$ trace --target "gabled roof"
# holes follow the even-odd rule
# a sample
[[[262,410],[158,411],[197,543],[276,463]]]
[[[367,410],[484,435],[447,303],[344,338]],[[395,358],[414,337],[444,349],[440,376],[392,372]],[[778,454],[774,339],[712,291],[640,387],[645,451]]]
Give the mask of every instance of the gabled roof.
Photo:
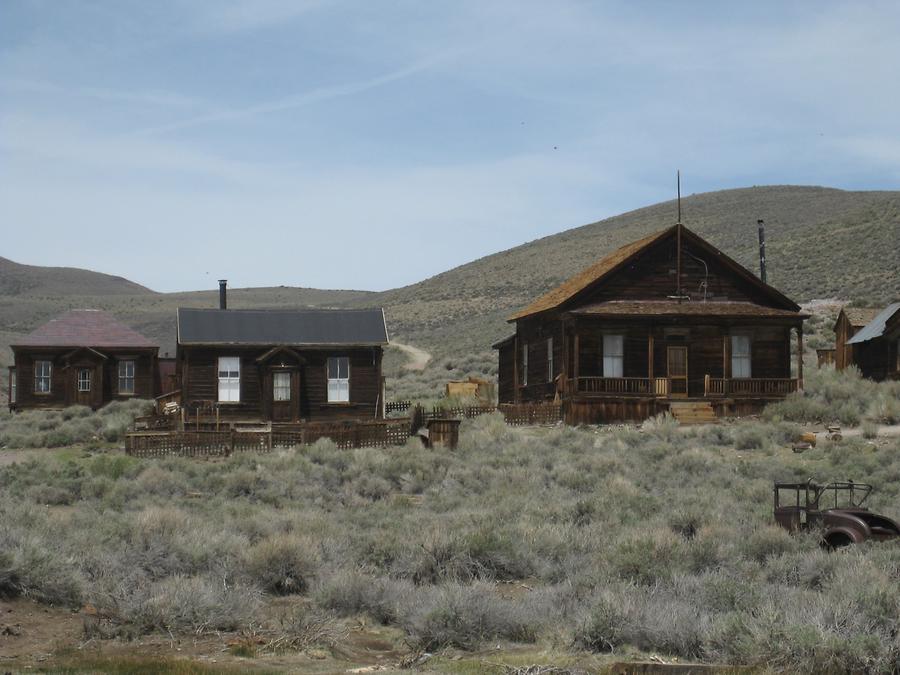
[[[876,308],[848,307],[844,306],[841,311],[847,318],[850,326],[855,327],[863,327],[869,323],[879,314],[881,310]]]
[[[183,345],[200,344],[204,345],[305,346],[326,346],[335,345],[372,346],[388,344],[388,336],[383,309],[309,309],[287,310],[201,309],[179,308],[177,312],[178,343]]]
[[[900,301],[890,305],[876,315],[874,319],[863,328],[846,343],[849,344],[857,344],[881,337],[884,333],[886,325],[891,318],[900,310]]]
[[[157,344],[120,322],[111,315],[101,310],[81,309],[70,311],[44,324],[12,345],[16,347],[77,347],[100,348],[156,348]]]
[[[555,308],[617,269],[633,257],[675,229],[667,228],[653,234],[621,247],[567,280],[559,286],[549,291],[535,300],[522,310],[510,316],[508,320],[512,321]]]
[[[535,314],[559,308],[564,304],[624,267],[632,260],[658,242],[670,236],[675,236],[681,227],[682,239],[708,251],[736,275],[758,288],[785,310],[799,312],[799,306],[776,289],[760,280],[757,276],[723,253],[701,237],[681,225],[675,225],[621,247],[537,299],[525,308],[509,317],[510,322]]]

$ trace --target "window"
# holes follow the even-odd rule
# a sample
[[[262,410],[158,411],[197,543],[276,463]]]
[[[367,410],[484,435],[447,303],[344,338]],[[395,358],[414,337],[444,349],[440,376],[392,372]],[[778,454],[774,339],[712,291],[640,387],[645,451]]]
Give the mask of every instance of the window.
[[[732,335],[731,340],[732,356],[731,360],[732,366],[732,378],[751,378],[751,344],[750,337],[746,335]]]
[[[624,349],[624,339],[622,335],[603,335],[603,377],[623,377]]]
[[[17,397],[17,373],[16,369],[10,369],[10,374],[9,403],[16,403]]]
[[[52,365],[50,361],[36,361],[34,365],[35,378],[34,393],[51,393],[51,383]]]
[[[553,350],[553,338],[551,337],[547,339],[547,364],[548,362],[547,381],[549,382],[553,382],[554,373]]]
[[[90,392],[91,388],[92,371],[89,369],[79,369],[77,377],[77,388],[78,392]]]
[[[329,403],[349,402],[349,357],[329,357],[327,361],[327,398]]]
[[[124,360],[118,362],[118,394],[133,394],[135,390],[135,362],[132,360]]]
[[[273,401],[291,401],[291,374],[288,372],[275,372],[273,375]]]
[[[218,360],[218,401],[223,402],[240,402],[240,357],[220,357]]]
[[[522,349],[522,386],[527,386],[528,382],[528,344],[523,342]]]

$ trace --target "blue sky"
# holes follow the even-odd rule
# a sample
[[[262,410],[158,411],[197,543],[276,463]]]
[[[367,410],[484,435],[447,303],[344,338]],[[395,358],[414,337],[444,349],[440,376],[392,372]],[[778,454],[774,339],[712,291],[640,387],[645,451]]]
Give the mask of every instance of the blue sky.
[[[292,285],[380,290],[417,281],[491,252],[673,197],[675,168],[681,168],[685,193],[764,184],[817,184],[848,189],[896,189],[900,174],[900,4],[871,2],[637,3],[506,0],[401,1],[301,0],[4,0],[0,5],[0,216],[7,232],[0,255],[28,264],[77,266],[118,274],[163,291],[209,288],[226,276],[232,286]]]

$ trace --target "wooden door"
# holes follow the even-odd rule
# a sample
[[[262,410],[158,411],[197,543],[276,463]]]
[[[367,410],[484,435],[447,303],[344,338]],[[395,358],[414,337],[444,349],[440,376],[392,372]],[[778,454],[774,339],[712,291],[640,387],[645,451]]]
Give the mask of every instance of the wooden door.
[[[70,367],[67,385],[69,389],[67,397],[67,402],[71,404],[88,406],[89,407],[96,407],[95,400],[96,388],[102,385],[95,371],[94,365],[83,364]]]
[[[295,370],[276,369],[272,371],[269,380],[272,386],[269,394],[271,402],[272,422],[285,422],[296,421],[299,417],[299,373]]]
[[[686,346],[667,346],[667,375],[670,381],[670,396],[675,397],[688,397],[688,351]]]

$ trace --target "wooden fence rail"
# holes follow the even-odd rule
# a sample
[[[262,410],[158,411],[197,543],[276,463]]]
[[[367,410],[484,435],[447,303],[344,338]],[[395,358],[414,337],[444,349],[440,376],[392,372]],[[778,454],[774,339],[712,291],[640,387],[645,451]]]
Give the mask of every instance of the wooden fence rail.
[[[185,456],[226,456],[236,452],[267,452],[275,448],[286,448],[310,444],[322,438],[329,438],[342,449],[366,447],[384,447],[404,444],[410,436],[410,423],[406,418],[381,422],[337,423],[314,423],[274,426],[270,428],[250,430],[235,429],[228,431],[141,431],[126,434],[125,450],[127,454],[140,457]]]

